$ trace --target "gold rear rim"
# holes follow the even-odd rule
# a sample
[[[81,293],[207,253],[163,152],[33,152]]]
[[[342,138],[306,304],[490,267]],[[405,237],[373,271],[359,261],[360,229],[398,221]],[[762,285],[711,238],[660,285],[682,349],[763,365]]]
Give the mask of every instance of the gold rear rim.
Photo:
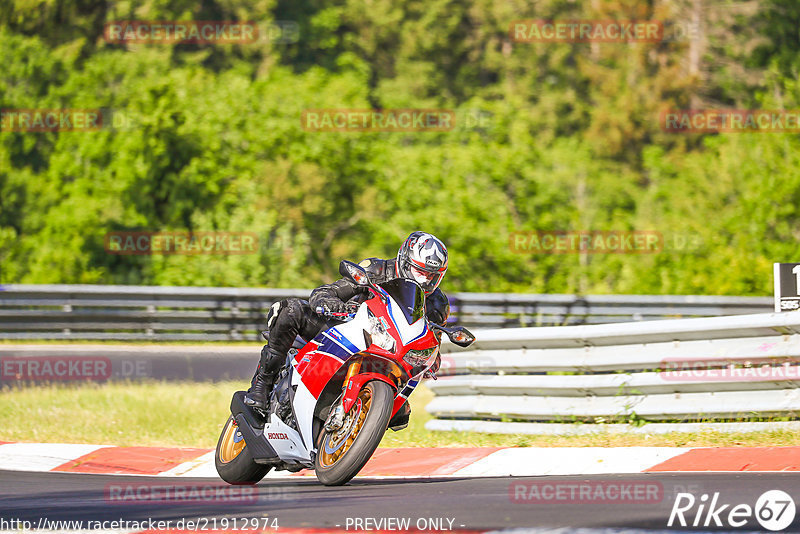
[[[322,467],[329,468],[336,464],[348,451],[363,427],[372,402],[372,395],[370,389],[365,388],[360,391],[355,402],[347,414],[341,429],[332,433],[325,432],[319,452],[319,460]]]
[[[235,419],[230,418],[228,422],[221,441],[219,456],[221,463],[228,463],[237,457],[246,446],[244,439],[238,429]]]

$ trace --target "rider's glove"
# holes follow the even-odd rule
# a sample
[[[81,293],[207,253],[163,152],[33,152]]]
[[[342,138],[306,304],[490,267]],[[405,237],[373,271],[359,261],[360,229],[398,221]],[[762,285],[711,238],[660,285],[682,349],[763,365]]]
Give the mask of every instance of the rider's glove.
[[[325,301],[321,302],[316,311],[322,315],[330,315],[334,313],[346,313],[347,309],[345,303],[337,299],[326,299]]]
[[[359,304],[355,302],[344,302],[338,299],[333,298],[329,299],[322,301],[315,311],[320,314],[326,316],[330,316],[346,314],[353,314],[357,311]]]

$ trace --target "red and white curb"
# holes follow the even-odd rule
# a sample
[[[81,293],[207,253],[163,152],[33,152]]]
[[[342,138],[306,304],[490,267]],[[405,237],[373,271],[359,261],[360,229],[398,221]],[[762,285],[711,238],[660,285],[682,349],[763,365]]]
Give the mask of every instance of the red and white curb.
[[[391,448],[379,449],[358,476],[365,477],[459,477],[625,474],[648,472],[677,472],[800,471],[800,447],[732,447],[710,448],[636,447],[603,448],[598,447],[550,448],[527,447],[521,448]],[[178,477],[217,477],[213,450],[196,448],[126,447],[76,444],[0,443],[0,469],[35,472],[57,472]],[[310,476],[310,472],[289,473],[285,471],[272,471],[266,476],[273,478]]]

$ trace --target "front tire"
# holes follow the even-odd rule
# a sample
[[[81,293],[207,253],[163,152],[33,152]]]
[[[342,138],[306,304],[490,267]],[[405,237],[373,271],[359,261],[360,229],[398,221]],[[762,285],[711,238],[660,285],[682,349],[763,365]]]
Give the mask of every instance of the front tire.
[[[237,485],[251,485],[257,483],[267,474],[271,467],[253,462],[253,457],[238,429],[232,414],[226,422],[218,441],[215,454],[215,467],[220,477],[227,483]]]
[[[394,399],[394,389],[384,382],[377,379],[366,383],[359,393],[356,401],[345,416],[345,423],[339,431],[332,433],[322,430],[318,442],[318,452],[315,459],[315,470],[317,478],[321,483],[331,486],[344,484],[353,478],[363,467],[375,451],[385,432],[391,415]]]

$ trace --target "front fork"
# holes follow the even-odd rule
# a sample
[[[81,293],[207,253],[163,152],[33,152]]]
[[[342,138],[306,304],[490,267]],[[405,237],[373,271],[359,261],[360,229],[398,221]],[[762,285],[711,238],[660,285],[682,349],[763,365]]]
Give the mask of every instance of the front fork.
[[[361,368],[361,359],[353,362],[349,365],[345,380],[343,383],[342,394],[332,410],[324,426],[325,430],[328,432],[334,432],[340,429],[343,425],[345,413],[342,400],[352,377],[359,373]]]

